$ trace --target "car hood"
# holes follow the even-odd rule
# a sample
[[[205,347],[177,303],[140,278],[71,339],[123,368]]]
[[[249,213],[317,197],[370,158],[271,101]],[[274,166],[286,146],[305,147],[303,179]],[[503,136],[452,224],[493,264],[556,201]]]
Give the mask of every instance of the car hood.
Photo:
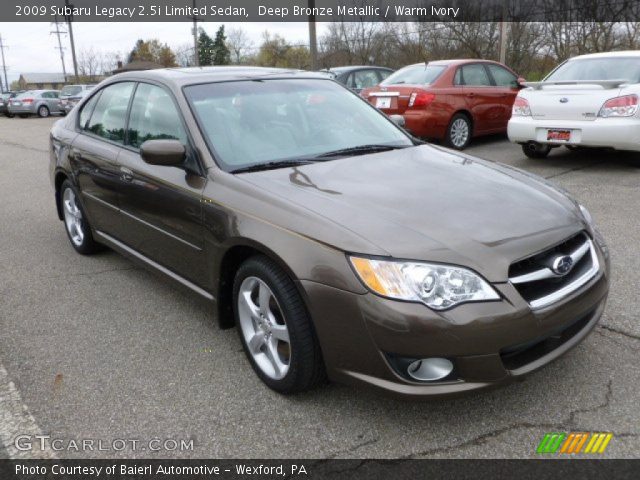
[[[298,232],[341,248],[340,233],[347,229],[363,239],[361,254],[381,254],[369,251],[371,243],[390,257],[449,263],[466,266],[479,272],[492,282],[508,281],[508,266],[514,261],[538,252],[586,227],[574,203],[558,189],[544,180],[516,169],[448,150],[425,145],[381,153],[346,158],[294,167],[242,174],[243,179],[302,208],[309,210],[341,226],[333,233],[319,228],[317,232]]]

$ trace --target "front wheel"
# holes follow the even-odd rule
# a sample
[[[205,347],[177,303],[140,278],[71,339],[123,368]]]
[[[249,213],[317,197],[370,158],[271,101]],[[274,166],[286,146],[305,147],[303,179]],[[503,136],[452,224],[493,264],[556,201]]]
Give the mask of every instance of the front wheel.
[[[79,201],[77,192],[71,183],[66,179],[62,184],[60,192],[60,199],[65,227],[69,239],[73,248],[79,253],[86,255],[94,253],[100,250],[100,245],[94,241],[89,223]]]
[[[446,139],[447,144],[457,150],[462,150],[467,147],[471,139],[472,133],[472,126],[471,121],[467,115],[461,114],[456,114],[452,119],[447,130]]]
[[[263,256],[255,256],[244,262],[237,272],[234,283],[234,311],[237,327],[244,350],[254,370],[262,381],[273,390],[287,394],[308,390],[320,384],[325,379],[325,372],[319,345],[312,322],[301,297],[290,277],[271,260]]]
[[[549,145],[545,145],[533,142],[531,142],[522,145],[522,149],[524,154],[529,158],[536,159],[542,159],[547,157],[551,150],[551,148]]]

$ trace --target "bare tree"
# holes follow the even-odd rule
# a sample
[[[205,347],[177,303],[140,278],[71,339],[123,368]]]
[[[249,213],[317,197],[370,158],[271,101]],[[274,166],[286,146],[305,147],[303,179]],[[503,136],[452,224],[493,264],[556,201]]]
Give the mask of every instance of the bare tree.
[[[243,29],[239,27],[235,27],[229,29],[226,33],[227,41],[227,45],[232,55],[232,63],[241,64],[250,53],[253,47],[253,43]]]

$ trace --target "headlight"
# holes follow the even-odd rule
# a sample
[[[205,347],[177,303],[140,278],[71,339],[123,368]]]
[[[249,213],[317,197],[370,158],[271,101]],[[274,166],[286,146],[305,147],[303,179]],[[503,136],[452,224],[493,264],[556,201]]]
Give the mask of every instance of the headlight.
[[[587,208],[580,204],[578,204],[580,210],[584,218],[587,222],[589,225],[593,226],[594,224],[593,219],[590,213],[587,209]]]
[[[357,257],[349,257],[350,261],[360,279],[371,291],[385,297],[401,300],[421,302],[435,310],[443,310],[465,302],[496,300],[500,298],[496,291],[483,279],[475,273],[462,267],[416,262],[387,261]]]

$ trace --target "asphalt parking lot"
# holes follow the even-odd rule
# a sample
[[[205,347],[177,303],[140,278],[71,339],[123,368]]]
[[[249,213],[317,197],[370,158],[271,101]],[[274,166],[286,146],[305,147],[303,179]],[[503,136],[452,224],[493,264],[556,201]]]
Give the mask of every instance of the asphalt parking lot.
[[[89,258],[75,254],[56,215],[48,175],[48,130],[56,119],[1,119],[0,130],[0,440],[9,448],[0,455],[43,456],[52,452],[18,452],[10,446],[16,433],[45,432],[68,446],[70,440],[101,439],[109,449],[80,452],[72,448],[52,453],[60,457],[330,458],[465,457],[488,458],[536,457],[535,449],[545,432],[614,432],[605,457],[637,457],[640,450],[639,408],[640,294],[640,156],[610,152],[570,152],[563,148],[554,150],[547,160],[529,160],[502,136],[475,141],[468,153],[526,169],[558,183],[589,208],[612,250],[612,283],[608,306],[597,330],[566,356],[519,383],[501,389],[455,400],[414,403],[385,398],[369,392],[333,384],[303,395],[285,398],[265,388],[249,367],[235,330],[219,331],[210,308],[195,296],[174,289],[167,283],[110,251]],[[193,449],[151,451],[144,446],[152,439],[193,440]],[[140,449],[116,450],[115,439],[140,440]]]

